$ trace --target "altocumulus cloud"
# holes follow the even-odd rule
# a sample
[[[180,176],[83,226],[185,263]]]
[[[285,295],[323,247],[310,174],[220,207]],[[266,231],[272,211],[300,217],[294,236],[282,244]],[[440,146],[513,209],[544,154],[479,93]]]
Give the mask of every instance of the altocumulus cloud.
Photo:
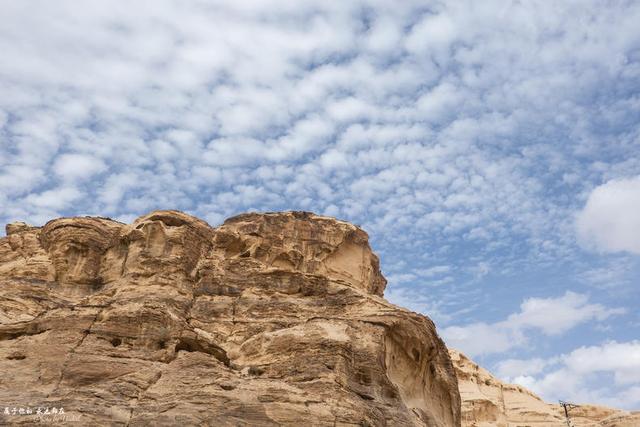
[[[558,357],[582,346],[602,346],[605,338],[623,345],[637,335],[638,229],[634,213],[640,162],[640,3],[634,2],[462,1],[458,2],[312,1],[69,1],[2,1],[0,41],[0,221],[26,220],[38,224],[60,215],[101,214],[127,221],[154,208],[178,208],[217,224],[229,215],[248,210],[306,209],[360,223],[370,234],[389,280],[388,297],[432,316],[452,340],[475,327],[476,332],[454,342],[460,349],[499,360]],[[548,304],[565,322],[558,335],[538,302]],[[497,336],[492,352],[479,347],[473,336]],[[552,350],[543,344],[559,336],[567,341]],[[614,384],[608,395],[629,391]]]

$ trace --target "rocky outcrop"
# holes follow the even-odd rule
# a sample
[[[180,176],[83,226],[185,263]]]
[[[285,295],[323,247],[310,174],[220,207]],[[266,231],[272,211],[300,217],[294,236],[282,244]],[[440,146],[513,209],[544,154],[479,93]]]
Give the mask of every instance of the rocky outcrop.
[[[20,222],[7,226],[7,237],[0,239],[0,367],[4,375],[0,384],[0,424],[29,425],[39,421],[74,422],[83,425],[175,425],[262,426],[274,425],[357,426],[460,426],[460,402],[454,370],[447,351],[428,318],[391,305],[382,298],[385,283],[365,232],[351,224],[303,212],[245,214],[230,219],[215,229],[199,219],[173,210],[148,213],[129,226],[109,219],[88,217],[55,219],[39,229]],[[12,408],[22,408],[26,414],[12,413]]]
[[[522,386],[503,383],[458,351],[449,349],[459,383],[459,389],[462,402],[461,418],[463,427],[567,427],[566,420],[562,407],[558,404],[548,404],[533,393]],[[575,427],[640,427],[640,412],[633,413],[594,405],[582,405],[570,411],[571,424]]]

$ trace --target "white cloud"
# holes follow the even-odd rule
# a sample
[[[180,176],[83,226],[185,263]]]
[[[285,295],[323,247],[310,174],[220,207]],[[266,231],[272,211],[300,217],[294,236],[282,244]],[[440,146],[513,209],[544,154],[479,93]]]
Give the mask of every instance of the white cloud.
[[[621,343],[613,341],[600,346],[596,346],[582,347],[573,351],[568,355],[563,358],[564,363],[573,371],[577,373],[584,374],[596,372],[613,372],[616,384],[625,384],[640,383],[640,341]]]
[[[451,271],[451,266],[447,265],[438,265],[423,269],[418,269],[414,271],[422,277],[428,278],[448,273]]]
[[[100,189],[99,196],[101,201],[109,211],[109,213],[120,205],[120,203],[123,197],[128,190],[142,184],[139,180],[139,178],[137,174],[130,172],[128,173],[114,174],[109,176],[102,188]]]
[[[506,381],[522,385],[539,394],[549,401],[560,399],[583,403],[598,403],[620,408],[635,409],[640,403],[640,341],[621,342],[611,341],[598,345],[580,347],[568,353],[546,359],[506,360],[497,364],[497,374]],[[598,376],[606,375],[608,379],[604,383],[598,382]]]
[[[367,48],[377,53],[393,53],[393,51],[398,49],[403,37],[402,30],[398,24],[398,21],[383,15],[375,19],[367,37],[366,42]]]
[[[568,291],[561,298],[528,298],[520,305],[520,312],[510,315],[505,322],[510,326],[517,329],[532,328],[538,329],[547,335],[559,335],[573,328],[579,324],[592,320],[601,321],[613,315],[624,313],[624,310],[607,308],[600,304],[589,304],[587,295],[579,294]]]
[[[342,153],[336,150],[331,149],[333,150],[329,150],[322,155],[319,160],[320,164],[324,169],[329,171],[336,169],[345,168],[349,166],[349,163],[346,156]]]
[[[64,154],[57,158],[53,167],[55,174],[67,181],[90,180],[94,175],[99,174],[105,171],[107,167],[103,161],[93,156],[84,154]]]
[[[481,322],[461,326],[450,326],[440,330],[440,333],[449,347],[459,349],[471,357],[493,353],[502,353],[518,345],[521,345],[525,340],[520,330],[511,328],[507,325],[503,323],[495,324],[488,324]]]
[[[497,363],[495,372],[498,377],[504,378],[508,381],[517,377],[524,377],[531,378],[531,375],[539,374],[550,363],[547,360],[538,358],[524,360],[520,359],[506,359]]]
[[[25,198],[26,202],[39,208],[45,209],[50,212],[60,210],[69,207],[71,203],[81,198],[83,195],[76,187],[60,187],[35,194],[31,194]]]
[[[454,22],[450,16],[446,13],[439,13],[441,14],[428,15],[412,29],[412,32],[407,40],[407,46],[409,50],[416,52],[427,52],[431,49],[436,49],[438,50],[447,48],[455,39],[458,31]]]
[[[591,193],[584,207],[577,217],[577,227],[579,238],[588,246],[606,252],[626,251],[640,255],[640,176],[634,178],[613,180],[595,188]]]
[[[446,82],[437,86],[419,98],[416,103],[416,108],[421,114],[421,118],[432,123],[440,123],[447,119],[455,116],[455,112],[459,103],[463,101],[464,96],[456,86],[450,83]]]
[[[581,324],[588,322],[600,322],[612,316],[623,314],[625,310],[618,308],[608,308],[600,304],[590,304],[588,296],[568,291],[563,296],[555,298],[527,298],[520,306],[520,311],[510,315],[504,320],[489,324],[480,322],[462,326],[448,326],[440,331],[449,346],[459,349],[472,357],[478,355],[501,353],[524,344],[528,341],[528,334],[532,331],[539,332],[548,336],[561,335]]]
[[[593,262],[586,265],[585,268],[577,275],[584,281],[597,288],[612,290],[617,288],[620,289],[633,282],[635,262],[633,255],[606,259],[599,265],[594,265]]]
[[[8,165],[0,170],[0,191],[9,196],[15,196],[20,195],[33,189],[36,185],[44,180],[45,175],[42,170],[34,169],[27,165]]]
[[[415,312],[422,313],[429,313],[429,316],[437,322],[450,320],[451,316],[445,312],[440,302],[436,301],[423,293],[416,294],[406,288],[395,286],[388,286],[385,292],[385,298],[392,303]],[[398,283],[402,283],[403,277],[400,277]]]

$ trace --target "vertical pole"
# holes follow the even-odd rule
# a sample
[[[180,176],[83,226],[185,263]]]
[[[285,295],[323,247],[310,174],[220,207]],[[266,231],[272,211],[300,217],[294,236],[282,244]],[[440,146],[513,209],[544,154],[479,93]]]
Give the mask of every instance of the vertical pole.
[[[574,405],[564,401],[560,400],[559,402],[562,406],[564,410],[566,421],[567,426],[569,427],[573,427],[570,420],[569,414],[569,410],[573,408],[578,406],[579,405]]]

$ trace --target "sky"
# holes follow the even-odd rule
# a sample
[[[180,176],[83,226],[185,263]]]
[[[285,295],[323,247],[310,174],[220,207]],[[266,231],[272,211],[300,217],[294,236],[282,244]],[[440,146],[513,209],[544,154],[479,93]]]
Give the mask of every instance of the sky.
[[[0,225],[21,219],[37,226],[58,216],[101,215],[127,222],[154,209],[180,209],[218,226],[227,217],[246,211],[307,210],[353,222],[366,230],[389,283],[384,296],[394,303],[432,317],[447,345],[461,350],[502,379],[524,385],[548,399],[598,403],[640,410],[640,25],[640,2],[628,1],[341,1],[72,1],[0,0]]]

